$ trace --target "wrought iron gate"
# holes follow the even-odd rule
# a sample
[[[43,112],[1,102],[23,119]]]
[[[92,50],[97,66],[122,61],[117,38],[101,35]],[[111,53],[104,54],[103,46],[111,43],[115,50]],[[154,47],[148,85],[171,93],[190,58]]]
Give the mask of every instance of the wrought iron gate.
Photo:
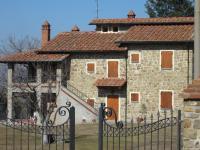
[[[163,110],[162,112],[158,112],[156,115],[150,114],[148,118],[147,115],[136,117],[134,122],[132,118],[131,122],[125,125],[122,121],[117,121],[117,116],[115,112],[112,108],[106,107],[105,108],[105,104],[101,104],[101,106],[99,109],[99,125],[98,150],[133,150],[137,149],[137,150],[141,149],[148,150],[146,149],[155,150],[181,150],[181,111],[179,110],[176,116],[173,111],[167,111]],[[115,116],[115,120],[109,120],[109,117],[113,115]]]
[[[0,149],[3,150],[51,150],[49,149],[58,150],[75,150],[75,109],[69,102],[65,105],[67,106],[62,106],[55,111],[55,116],[52,121],[48,121],[47,125],[37,125],[33,120],[27,119],[19,119],[21,120],[13,119],[9,119],[1,120],[0,123]],[[63,123],[59,125],[54,125],[56,118],[56,116],[61,116],[64,120],[65,118],[64,123]]]

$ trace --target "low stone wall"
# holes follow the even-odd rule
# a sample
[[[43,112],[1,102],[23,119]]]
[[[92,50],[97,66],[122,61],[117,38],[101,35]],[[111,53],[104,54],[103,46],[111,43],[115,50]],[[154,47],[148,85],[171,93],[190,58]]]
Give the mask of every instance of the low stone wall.
[[[186,150],[200,150],[200,99],[198,100],[185,100],[184,103],[184,125],[183,123],[184,128],[183,137],[183,149]]]

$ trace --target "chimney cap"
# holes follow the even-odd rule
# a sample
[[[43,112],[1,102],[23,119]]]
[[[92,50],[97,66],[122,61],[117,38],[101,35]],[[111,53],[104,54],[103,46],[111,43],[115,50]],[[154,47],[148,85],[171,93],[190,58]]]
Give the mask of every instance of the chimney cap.
[[[46,19],[45,22],[44,21],[43,25],[48,26],[50,26],[50,24]]]
[[[79,32],[80,30],[78,26],[76,25],[74,25],[71,30],[73,32]]]
[[[129,11],[127,16],[129,17],[127,18],[135,18],[136,16],[135,12],[132,10]]]

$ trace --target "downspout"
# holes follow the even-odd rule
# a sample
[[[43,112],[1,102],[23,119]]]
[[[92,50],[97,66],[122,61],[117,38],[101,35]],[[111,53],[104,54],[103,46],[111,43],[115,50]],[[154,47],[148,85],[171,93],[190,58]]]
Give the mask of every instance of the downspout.
[[[188,59],[187,64],[188,66],[187,69],[188,67],[187,72],[187,85],[189,85],[190,79],[190,52],[189,45],[187,45],[187,50],[188,56],[187,61]]]
[[[195,0],[195,13],[194,28],[194,79],[197,79],[199,77],[200,73],[200,28],[199,30],[200,24],[200,0]]]
[[[126,94],[125,109],[125,150],[127,150],[127,116],[128,110],[127,112],[128,106],[128,74],[127,76],[128,72],[128,67],[127,69],[128,65],[128,49],[125,57],[126,63]]]

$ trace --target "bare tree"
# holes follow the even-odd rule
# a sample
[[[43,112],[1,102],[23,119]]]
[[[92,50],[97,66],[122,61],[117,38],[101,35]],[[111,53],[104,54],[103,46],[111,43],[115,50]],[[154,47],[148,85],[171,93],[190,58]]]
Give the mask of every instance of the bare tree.
[[[28,72],[30,68],[29,68],[31,65],[36,72],[37,64],[38,63],[20,64],[16,64],[15,67],[14,81],[19,84],[13,88],[17,88],[21,90],[21,94],[19,95],[15,95],[14,100],[16,97],[16,99],[20,97],[26,99],[26,106],[31,109],[28,110],[30,110],[38,113],[39,115],[39,121],[43,126],[47,126],[48,123],[51,115],[54,110],[56,103],[51,101],[52,97],[52,85],[56,80],[56,76],[55,67],[53,67],[52,63],[48,62],[50,63],[46,63],[44,67],[41,75],[43,79],[48,85],[48,93],[46,93],[46,97],[41,100],[41,98],[38,98],[37,94],[37,88],[43,83],[40,83],[34,84],[34,86],[30,83],[29,76]],[[25,38],[20,39],[16,39],[15,36],[10,36],[6,41],[2,42],[0,46],[0,50],[1,54],[6,54],[25,51],[38,48],[40,44],[39,40],[35,39],[36,38],[31,38],[28,36],[23,37]],[[7,69],[4,65],[0,70],[0,77],[1,75],[0,81],[3,88],[1,89],[7,89],[7,83],[5,74],[6,74]],[[44,132],[43,143],[48,143],[48,138],[46,133],[45,135],[46,129]],[[54,99],[56,99],[58,93],[54,93],[55,95]],[[16,105],[18,103],[12,103]],[[44,107],[46,107],[46,110],[44,110]]]
[[[16,35],[11,35],[6,39],[1,41],[0,44],[0,55],[4,55],[6,54],[20,52],[29,50],[39,48],[40,46],[40,41],[38,39],[28,36],[28,35],[21,38],[22,39],[18,39],[14,36]],[[7,85],[7,79],[6,75],[7,71],[7,65],[3,64],[0,64],[0,93],[3,93],[1,92]],[[18,73],[24,71],[20,70],[23,68],[18,68]]]
[[[37,88],[44,82],[34,85],[30,84],[29,80],[27,80],[27,78],[22,79],[24,80],[20,80],[20,82],[18,86],[15,88],[19,88],[22,92],[26,98],[27,106],[31,106],[32,110],[33,110],[39,114],[39,122],[44,126],[48,126],[49,121],[52,114],[53,113],[56,106],[56,100],[59,93],[53,93],[52,90],[52,84],[55,83],[56,79],[56,74],[54,70],[55,68],[53,67],[52,69],[52,65],[51,63],[47,63],[44,67],[45,68],[41,76],[43,81],[48,84],[48,91],[49,92],[45,93],[45,97],[37,97]],[[43,133],[44,133],[43,138],[43,143],[46,144],[50,141],[48,141],[49,138],[45,127]],[[36,64],[32,64],[33,66]],[[61,90],[56,90],[59,91]]]
[[[3,55],[11,53],[21,52],[33,49],[39,48],[40,46],[40,41],[38,39],[28,36],[28,35],[23,37],[19,39],[16,38],[15,35],[11,35],[6,39],[1,41],[0,44],[0,55]],[[3,86],[4,88],[7,84],[7,80],[4,79],[6,79],[7,65],[3,64],[0,64],[0,90]],[[22,72],[19,67],[18,70],[19,68],[18,72]]]
[[[0,46],[0,54],[3,55],[1,54],[6,54],[15,52],[19,52],[26,51],[31,49],[35,49],[40,47],[40,41],[38,39],[28,36],[28,35],[23,37],[19,39],[16,38],[15,35],[12,35],[10,36],[6,39],[1,41]]]

